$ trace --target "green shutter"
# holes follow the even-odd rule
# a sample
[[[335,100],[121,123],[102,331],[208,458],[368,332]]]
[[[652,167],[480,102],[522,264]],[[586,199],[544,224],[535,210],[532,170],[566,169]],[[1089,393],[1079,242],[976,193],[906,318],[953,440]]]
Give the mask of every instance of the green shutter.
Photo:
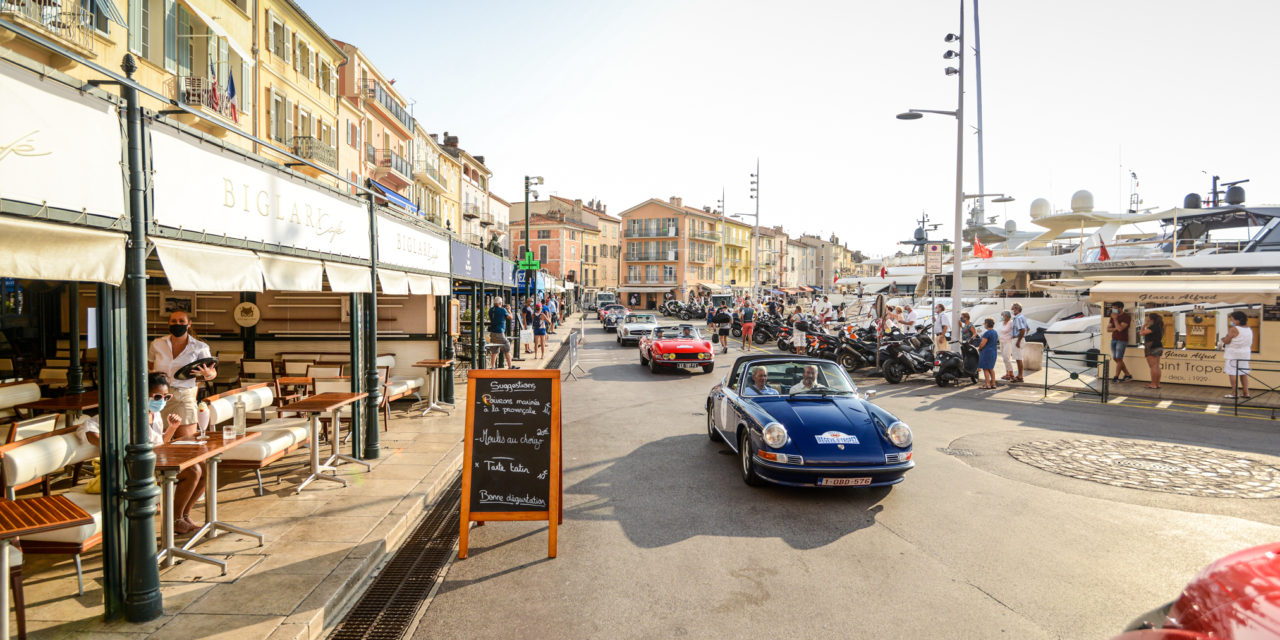
[[[143,3],[148,0],[128,0],[128,47],[130,51],[141,56],[141,34],[143,19]]]
[[[164,68],[171,73],[175,73],[177,69],[177,64],[176,60],[178,43],[177,30],[177,5],[175,0],[165,0],[164,45]]]

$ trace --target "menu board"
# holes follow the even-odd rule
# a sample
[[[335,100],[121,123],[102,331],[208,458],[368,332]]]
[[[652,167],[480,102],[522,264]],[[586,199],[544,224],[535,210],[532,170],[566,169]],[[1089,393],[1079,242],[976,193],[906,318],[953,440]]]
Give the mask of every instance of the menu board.
[[[1267,322],[1280,321],[1280,304],[1276,305],[1262,305],[1262,319]]]
[[[468,373],[466,430],[462,489],[459,558],[466,558],[468,533],[471,521],[510,520],[549,520],[549,557],[555,557],[557,528],[561,506],[560,465],[560,379],[558,370],[473,370]]]

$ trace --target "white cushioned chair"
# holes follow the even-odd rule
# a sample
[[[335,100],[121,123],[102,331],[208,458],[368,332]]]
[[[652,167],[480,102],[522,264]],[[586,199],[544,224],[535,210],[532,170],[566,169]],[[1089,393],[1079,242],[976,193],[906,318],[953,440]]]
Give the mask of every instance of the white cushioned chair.
[[[17,405],[41,399],[41,390],[36,381],[27,380],[15,382],[0,384],[0,420],[10,419],[18,416],[18,412],[15,408]]]
[[[274,390],[271,384],[261,383],[237,389],[205,399],[210,411],[210,429],[233,420],[236,400],[243,400],[247,412],[258,412],[263,419],[260,423],[246,428],[246,432],[261,432],[262,436],[228,450],[222,454],[221,468],[245,468],[253,470],[258,484],[258,495],[264,494],[261,470],[307,443],[310,435],[306,418],[299,417],[266,419],[266,410],[274,406]]]

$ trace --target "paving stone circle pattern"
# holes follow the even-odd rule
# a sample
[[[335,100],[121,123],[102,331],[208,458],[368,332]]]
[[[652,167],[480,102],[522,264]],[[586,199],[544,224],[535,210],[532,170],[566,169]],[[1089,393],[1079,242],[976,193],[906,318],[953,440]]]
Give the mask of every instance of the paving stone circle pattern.
[[[1015,445],[1007,451],[1014,458],[1029,465],[1060,475],[1114,486],[1200,497],[1245,498],[1280,498],[1280,468],[1233,453],[1181,445],[1129,440],[1080,439],[1076,440],[1037,441]]]

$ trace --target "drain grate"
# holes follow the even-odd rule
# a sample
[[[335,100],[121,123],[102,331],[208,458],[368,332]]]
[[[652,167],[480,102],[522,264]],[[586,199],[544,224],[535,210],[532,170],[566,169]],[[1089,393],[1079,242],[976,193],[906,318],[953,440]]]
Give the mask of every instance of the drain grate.
[[[442,568],[452,556],[459,529],[461,479],[459,475],[433,508],[416,528],[351,610],[330,635],[328,640],[400,640],[411,631],[421,612]]]

